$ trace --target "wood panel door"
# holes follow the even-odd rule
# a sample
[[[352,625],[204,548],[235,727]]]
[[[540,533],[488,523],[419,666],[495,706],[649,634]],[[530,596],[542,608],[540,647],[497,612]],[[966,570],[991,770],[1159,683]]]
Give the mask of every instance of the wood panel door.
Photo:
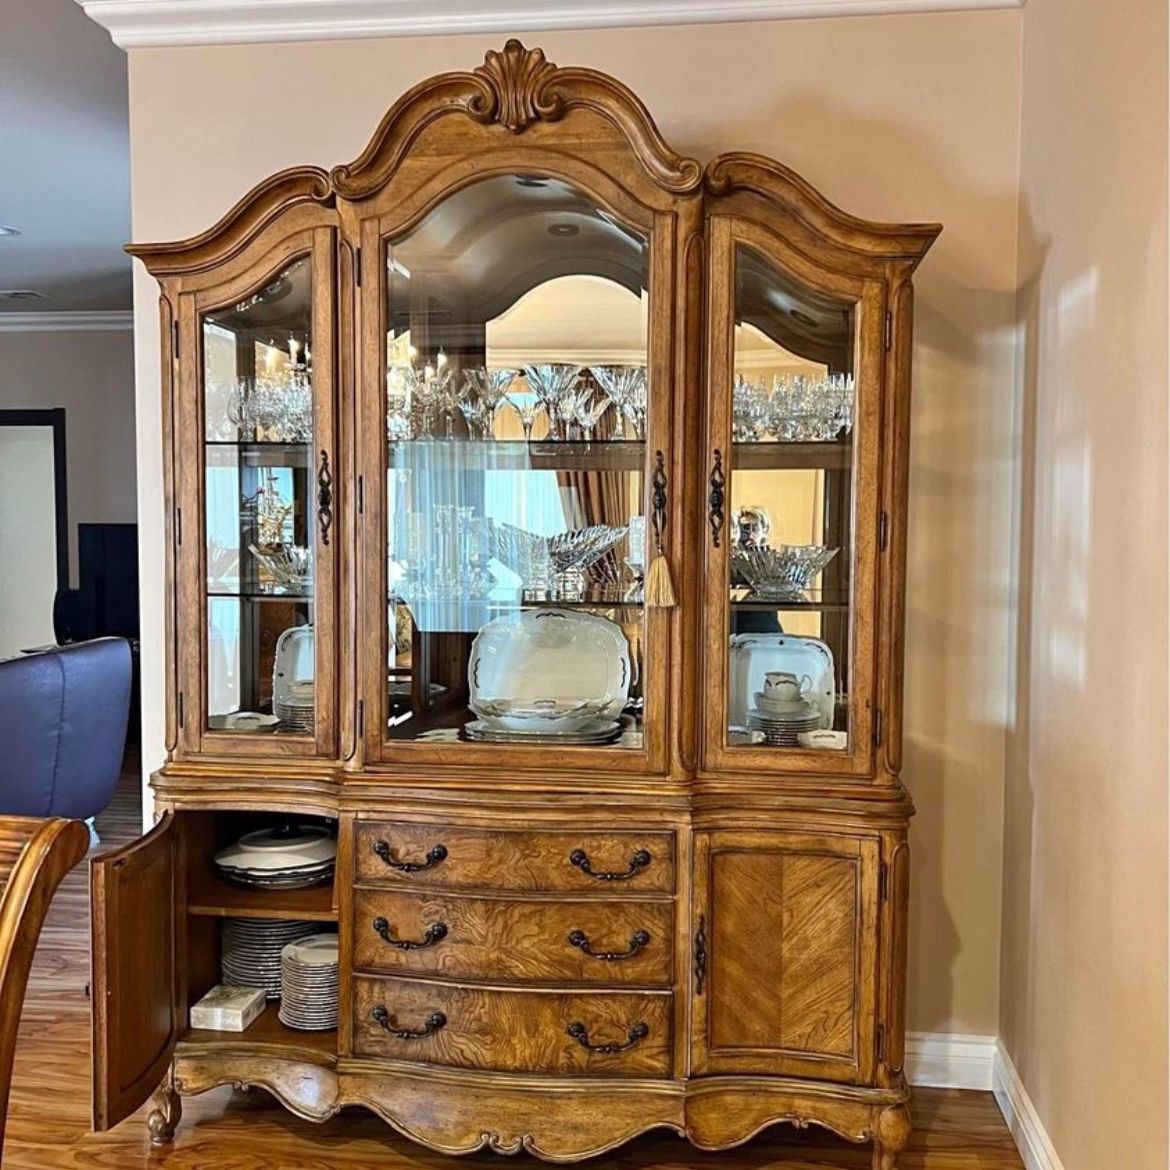
[[[168,812],[148,834],[122,849],[96,858],[91,865],[93,1120],[95,1130],[106,1130],[136,1111],[161,1084],[183,1025],[178,956],[178,832],[174,816]]]
[[[695,1074],[775,1074],[861,1083],[872,1077],[875,1057],[875,1028],[879,845],[876,839],[767,832],[718,831],[697,836],[695,852],[695,940],[693,1066]]]

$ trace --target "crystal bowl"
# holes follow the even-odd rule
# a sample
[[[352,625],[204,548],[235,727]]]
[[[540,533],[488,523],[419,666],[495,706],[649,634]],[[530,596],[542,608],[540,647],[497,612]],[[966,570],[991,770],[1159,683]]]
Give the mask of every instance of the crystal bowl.
[[[813,545],[782,545],[775,548],[739,548],[732,552],[732,566],[749,585],[754,595],[764,600],[802,600],[813,578],[827,566],[839,550],[835,548]]]

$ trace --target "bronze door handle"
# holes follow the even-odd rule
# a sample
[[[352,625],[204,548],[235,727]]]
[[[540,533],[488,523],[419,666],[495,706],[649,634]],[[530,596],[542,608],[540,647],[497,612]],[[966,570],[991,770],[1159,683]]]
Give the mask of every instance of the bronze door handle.
[[[638,929],[630,938],[627,951],[594,951],[587,937],[583,931],[575,929],[567,936],[569,944],[581,950],[584,954],[601,961],[618,961],[631,958],[638,954],[652,940],[648,931]]]
[[[318,488],[318,520],[321,543],[327,547],[330,542],[330,531],[333,523],[332,490],[333,480],[327,450],[320,449],[320,465],[317,478]]]
[[[643,1022],[637,1022],[628,1030],[626,1043],[614,1042],[599,1044],[590,1043],[586,1026],[578,1021],[568,1024],[567,1033],[584,1048],[591,1052],[602,1054],[616,1054],[631,1049],[648,1036],[650,1032],[648,1025]]]
[[[382,1027],[387,1034],[399,1039],[405,1040],[422,1039],[442,1029],[447,1023],[447,1018],[442,1011],[434,1011],[428,1016],[422,1028],[418,1030],[401,1029],[397,1028],[387,1008],[383,1005],[376,1005],[371,1012],[371,1018]]]
[[[713,465],[709,480],[709,522],[713,547],[720,547],[722,530],[724,525],[725,481],[722,451],[716,447],[713,453]]]
[[[386,918],[380,916],[373,919],[372,926],[374,930],[389,946],[402,951],[409,951],[421,949],[435,945],[446,937],[449,929],[446,923],[440,921],[431,924],[427,927],[421,940],[404,940],[395,938],[390,934],[391,926]]]
[[[448,849],[442,844],[437,844],[430,849],[422,862],[402,862],[395,859],[392,855],[390,846],[385,840],[379,839],[372,843],[372,851],[388,866],[401,872],[411,873],[425,871],[433,868],[448,857]]]
[[[570,863],[587,875],[601,881],[612,881],[627,880],[633,877],[640,871],[648,866],[652,860],[651,854],[646,849],[639,849],[631,856],[628,869],[624,871],[594,871],[585,850],[576,849],[569,856]]]

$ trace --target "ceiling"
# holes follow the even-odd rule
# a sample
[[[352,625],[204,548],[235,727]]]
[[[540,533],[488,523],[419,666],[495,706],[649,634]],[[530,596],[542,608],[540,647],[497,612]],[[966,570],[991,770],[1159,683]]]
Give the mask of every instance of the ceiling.
[[[130,239],[130,184],[126,57],[73,0],[2,0],[0,30],[0,223],[20,229],[21,236],[0,238],[0,290],[31,289],[44,293],[44,299],[21,301],[0,300],[0,315],[124,311],[131,309],[131,265],[121,246]]]

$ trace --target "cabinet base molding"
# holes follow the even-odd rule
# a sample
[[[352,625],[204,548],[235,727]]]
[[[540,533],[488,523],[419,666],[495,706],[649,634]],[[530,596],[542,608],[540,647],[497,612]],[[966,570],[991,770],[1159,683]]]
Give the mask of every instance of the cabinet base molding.
[[[503,1154],[527,1152],[546,1161],[568,1163],[600,1156],[653,1129],[669,1129],[701,1149],[715,1151],[742,1145],[773,1125],[818,1126],[854,1143],[875,1142],[874,1170],[891,1170],[909,1132],[906,1088],[876,1089],[765,1077],[738,1076],[668,1081],[623,1081],[605,1078],[536,1078],[346,1060],[336,1064],[274,1059],[270,1056],[220,1052],[179,1054],[175,1061],[174,1092],[192,1096],[222,1085],[265,1089],[293,1114],[323,1123],[347,1105],[366,1107],[402,1135],[445,1155],[462,1155],[486,1149]],[[177,1125],[179,1110],[176,1096],[167,1118]]]

